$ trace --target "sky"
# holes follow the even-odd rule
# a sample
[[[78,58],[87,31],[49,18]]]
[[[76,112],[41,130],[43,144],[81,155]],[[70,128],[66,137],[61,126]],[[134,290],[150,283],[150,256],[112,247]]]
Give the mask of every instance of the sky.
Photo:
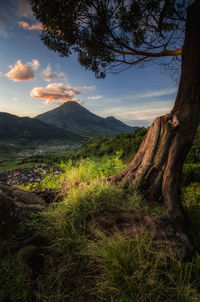
[[[68,101],[76,101],[92,112],[102,117],[113,116],[131,126],[149,126],[156,117],[170,112],[174,102],[178,88],[177,83],[172,80],[167,73],[161,72],[160,67],[156,65],[151,65],[143,68],[135,67],[129,69],[118,74],[108,74],[105,79],[96,79],[93,73],[84,69],[79,63],[75,55],[67,58],[61,58],[58,53],[52,51],[47,48],[40,39],[41,29],[41,24],[34,18],[30,7],[27,0],[0,0],[0,112],[6,112],[20,116],[28,116],[32,117],[55,108]]]

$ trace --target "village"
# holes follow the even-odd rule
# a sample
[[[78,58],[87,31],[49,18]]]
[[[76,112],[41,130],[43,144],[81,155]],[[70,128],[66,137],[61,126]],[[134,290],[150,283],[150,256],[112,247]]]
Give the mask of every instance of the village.
[[[35,147],[37,148],[32,147],[31,149],[28,149],[24,151],[18,153],[17,156],[22,157],[28,157],[40,154],[45,153],[51,152],[64,151],[72,149],[74,149],[80,146],[81,145],[76,144],[72,145],[67,144],[63,145],[42,145]]]

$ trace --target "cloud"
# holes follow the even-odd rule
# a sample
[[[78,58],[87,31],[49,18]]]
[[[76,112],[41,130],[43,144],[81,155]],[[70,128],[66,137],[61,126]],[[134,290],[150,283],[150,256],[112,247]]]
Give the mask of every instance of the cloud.
[[[55,100],[70,101],[75,95],[80,94],[80,92],[70,85],[65,85],[62,83],[54,83],[46,86],[45,88],[41,87],[36,87],[32,89],[30,93],[31,97],[39,98],[43,98],[49,100]]]
[[[73,101],[80,103],[83,103],[75,96],[80,94],[81,92],[79,91],[87,91],[91,89],[91,87],[77,87],[70,85],[65,85],[62,83],[52,83],[54,84],[50,84],[45,87],[36,87],[31,90],[30,95],[31,97],[38,98],[42,98],[46,100],[45,103],[47,105],[51,105],[55,101],[59,100],[64,102]]]
[[[2,76],[2,72],[0,72],[0,76]]]
[[[148,123],[152,122],[157,116],[160,116],[166,114],[166,113],[171,111],[173,103],[173,100],[168,99],[170,100],[151,102],[153,103],[147,104],[139,103],[130,105],[128,106],[121,106],[113,108],[110,108],[106,109],[103,115],[114,115],[116,118],[121,120],[130,124],[131,121],[148,121]]]
[[[32,12],[31,7],[28,0],[0,0],[0,38],[2,38],[7,39],[11,37],[15,31],[16,25],[20,15],[22,17],[29,18],[33,24],[36,20]],[[27,29],[33,30],[37,30],[42,29],[40,28],[42,27],[37,24],[30,25],[27,23],[28,27]]]
[[[41,73],[41,75],[42,79],[48,82],[52,81],[53,80],[65,80],[67,79],[66,75],[62,72],[54,72],[51,70],[51,66],[49,64]]]
[[[96,87],[94,86],[85,86],[81,87],[78,87],[76,88],[82,91],[88,92],[92,92],[96,90]]]
[[[33,17],[33,15],[30,4],[27,0],[18,0],[18,13],[19,15],[24,17],[29,18]]]
[[[49,106],[52,105],[52,100],[46,100],[44,103],[44,104]]]
[[[169,95],[176,92],[178,90],[174,88],[171,89],[167,89],[155,91],[152,91],[140,94],[133,95],[134,98],[147,98],[158,97],[162,96]]]
[[[33,79],[35,75],[34,71],[38,69],[40,65],[39,61],[35,59],[30,62],[26,63],[26,65],[21,62],[21,60],[18,60],[15,64],[14,66],[9,66],[10,70],[7,74],[6,72],[6,77],[13,80],[14,81],[28,81],[33,80]]]
[[[86,99],[91,100],[97,100],[102,98],[104,97],[97,95],[99,96],[90,96]]]
[[[13,97],[12,101],[13,100],[15,102],[19,100],[19,97]]]
[[[23,21],[19,21],[18,24],[18,25],[26,30],[42,30],[42,24],[40,23],[38,23],[31,25],[27,22]]]

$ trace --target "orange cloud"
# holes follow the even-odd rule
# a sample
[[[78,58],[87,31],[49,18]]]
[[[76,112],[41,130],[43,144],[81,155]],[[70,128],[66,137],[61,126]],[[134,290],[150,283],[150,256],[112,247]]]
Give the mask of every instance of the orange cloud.
[[[42,30],[42,24],[40,23],[38,23],[31,25],[27,22],[23,21],[19,21],[18,24],[18,25],[27,30]]]
[[[38,69],[40,65],[39,61],[37,60],[33,60],[25,65],[20,61],[22,60],[18,60],[15,64],[14,66],[9,66],[10,70],[7,74],[6,72],[6,77],[13,80],[14,81],[28,81],[33,80],[34,76],[35,76],[34,71]]]
[[[50,84],[43,88],[44,87],[36,87],[32,89],[30,93],[31,97],[39,98],[43,98],[49,101],[49,100],[53,101],[54,100],[71,101],[74,97],[75,95],[80,94],[80,92],[70,85],[65,85],[62,83],[52,83],[54,84]],[[49,102],[45,103],[49,105]]]
[[[37,98],[41,98],[46,99],[45,104],[47,105],[51,105],[53,101],[60,100],[64,102],[73,101],[80,103],[81,103],[76,97],[76,95],[80,94],[79,90],[83,90],[87,91],[91,89],[91,87],[74,87],[70,85],[65,85],[62,83],[52,83],[54,84],[50,84],[45,87],[36,87],[31,90],[30,95],[32,97]]]

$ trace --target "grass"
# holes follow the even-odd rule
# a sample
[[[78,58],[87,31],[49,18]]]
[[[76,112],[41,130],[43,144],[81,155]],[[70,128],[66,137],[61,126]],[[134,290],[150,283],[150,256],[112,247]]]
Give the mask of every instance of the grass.
[[[27,244],[22,244],[20,248],[1,257],[0,268],[0,284],[9,294],[10,302],[25,302],[29,301],[46,302],[75,302],[88,301],[123,302],[200,302],[200,257],[198,253],[192,259],[185,261],[178,259],[173,252],[167,254],[161,250],[156,252],[149,237],[145,235],[138,235],[128,239],[122,237],[117,231],[115,236],[108,236],[93,228],[87,223],[95,214],[109,208],[128,211],[140,211],[144,215],[158,215],[163,213],[163,208],[157,205],[150,207],[144,202],[143,197],[132,188],[125,188],[107,183],[102,183],[101,179],[111,174],[117,173],[122,169],[124,164],[119,158],[119,154],[112,156],[104,156],[98,160],[92,159],[82,159],[77,165],[70,161],[61,164],[64,173],[56,178],[52,175],[48,176],[39,184],[40,188],[62,188],[68,186],[63,202],[51,205],[47,211],[33,216],[18,232],[15,236],[6,241],[0,243],[1,249],[9,248],[25,239],[35,236],[37,240]],[[182,197],[185,208],[193,222],[192,231],[193,240],[198,246],[200,225],[199,220],[200,203],[199,184],[192,184],[183,190]],[[27,189],[34,189],[33,185]]]
[[[147,302],[162,301],[195,302],[199,301],[200,297],[198,289],[200,285],[200,258],[198,254],[191,262],[183,262],[172,253],[167,255],[161,251],[157,252],[153,250],[150,238],[146,234],[127,239],[117,234],[113,237],[107,237],[102,233],[88,228],[87,221],[87,216],[97,210],[97,205],[90,206],[90,213],[81,202],[77,203],[76,199],[70,198],[68,201],[38,216],[27,225],[28,230],[40,236],[40,240],[45,239],[46,244],[38,252],[37,257],[42,255],[44,261],[41,272],[33,279],[29,278],[34,267],[29,263],[38,247],[27,246],[12,255],[8,255],[2,262],[1,269],[1,284],[10,289],[10,301],[29,301],[30,294],[34,294],[36,301],[50,301],[54,302],[75,301],[94,301]]]
[[[67,186],[69,188],[75,185],[77,185],[83,182],[90,182],[98,178],[104,178],[112,174],[119,173],[125,166],[123,162],[119,158],[119,153],[111,156],[106,155],[100,158],[86,158],[74,163],[70,159],[66,162],[61,162],[58,166],[62,169],[63,173],[57,176],[50,174],[43,178],[43,180],[39,183],[31,183],[26,187],[21,186],[27,190],[38,189],[52,188],[50,189],[63,189],[63,186]]]
[[[145,235],[136,236],[133,238],[126,239],[117,234],[114,238],[107,238],[103,235],[99,241],[90,243],[88,252],[94,262],[94,265],[99,273],[96,278],[96,284],[94,292],[98,297],[99,301],[134,302],[140,301],[143,302],[153,301],[157,302],[166,301],[199,301],[200,297],[198,291],[199,279],[194,285],[191,277],[194,266],[193,263],[182,264],[173,253],[167,256],[162,251],[156,252],[152,250],[151,240]]]
[[[198,183],[192,183],[188,186],[183,188],[182,191],[182,197],[183,205],[187,213],[190,222],[189,233],[192,240],[193,244],[198,251],[200,252],[200,184]]]
[[[157,251],[153,248],[151,240],[147,235],[143,234],[128,238],[123,238],[117,230],[115,235],[109,236],[93,228],[88,222],[92,217],[108,208],[126,211],[137,211],[144,215],[158,215],[163,214],[164,210],[160,204],[148,205],[140,194],[132,187],[126,188],[108,183],[102,183],[102,179],[110,175],[116,174],[124,168],[123,153],[129,154],[129,146],[127,142],[125,151],[114,154],[112,150],[113,144],[118,144],[117,140],[97,138],[88,142],[78,151],[72,151],[38,156],[23,160],[17,165],[31,165],[37,162],[49,162],[60,166],[63,172],[60,176],[48,175],[38,184],[30,184],[24,189],[29,190],[49,188],[63,190],[64,196],[62,202],[51,205],[47,211],[34,215],[14,236],[5,241],[0,243],[0,250],[11,250],[14,245],[32,237],[36,238],[33,242],[19,245],[19,248],[2,255],[0,262],[0,288],[9,293],[9,301],[14,302],[82,302],[195,302],[200,302],[200,247],[200,176],[198,163],[189,162],[184,166],[183,175],[182,202],[191,222],[189,228],[189,236],[197,251],[193,258],[185,260],[178,258],[174,252],[161,250]],[[122,148],[129,136],[123,134],[120,138]],[[105,156],[93,157],[98,150]],[[102,139],[103,143],[102,148],[96,148]],[[193,153],[197,154],[198,145],[196,143]],[[139,136],[134,138],[139,144],[141,137]],[[88,150],[92,150],[91,157],[87,157]]]

